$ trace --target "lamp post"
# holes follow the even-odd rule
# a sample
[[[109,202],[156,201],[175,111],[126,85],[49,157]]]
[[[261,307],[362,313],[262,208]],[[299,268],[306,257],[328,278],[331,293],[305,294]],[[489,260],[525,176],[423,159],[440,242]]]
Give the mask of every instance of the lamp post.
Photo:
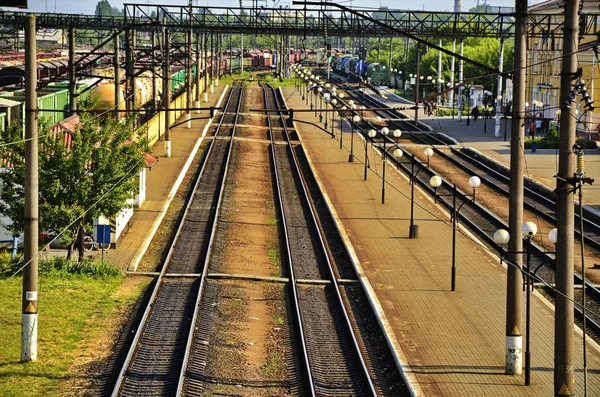
[[[360,122],[361,118],[359,115],[354,115],[352,119],[352,125],[351,144],[351,148],[349,156],[349,162],[353,162],[354,160],[353,148],[354,132],[354,126],[358,124]]]
[[[367,153],[367,147],[368,141],[369,140],[365,139],[365,152],[364,171],[364,179],[366,182],[367,178],[368,158]],[[373,129],[372,129],[368,131],[368,137],[372,140],[374,139],[376,135],[376,131]]]
[[[411,186],[411,202],[410,219],[409,234],[409,238],[418,238],[418,225],[414,225],[414,193],[415,181],[418,174],[423,168],[419,169],[415,174],[415,169],[416,158],[413,153],[411,156],[411,176],[410,180]],[[430,159],[434,153],[432,148],[425,148],[424,153],[427,159],[427,169],[429,169],[430,163]],[[403,152],[399,147],[393,151],[393,156],[398,160],[403,156]]]
[[[342,149],[343,145],[343,122],[345,114],[345,112],[347,109],[347,107],[345,105],[341,107],[340,118],[340,149]]]
[[[332,112],[332,138],[335,138],[335,117],[336,111]],[[331,101],[332,106],[334,110],[337,109],[337,106],[336,106],[338,102],[336,98],[333,98]]]
[[[453,184],[453,191],[452,195],[453,199],[452,224],[453,231],[452,240],[452,259],[451,282],[451,290],[455,292],[456,286],[456,232],[458,224],[458,218],[459,212],[463,205],[468,202],[476,202],[475,190],[481,184],[480,178],[476,176],[472,176],[469,180],[469,184],[473,190],[472,196],[472,200],[465,200],[457,209],[456,204],[457,191],[456,184]],[[435,175],[430,178],[430,184],[434,189],[434,191],[442,184],[442,180],[439,176]],[[434,192],[434,196],[435,200],[439,196]]]
[[[323,87],[322,86],[318,86],[317,88],[319,103],[318,108],[319,106],[319,122],[322,122],[322,97],[321,95],[323,91]],[[317,109],[315,109],[315,117],[317,114]]]
[[[308,104],[308,89],[310,88],[308,76],[304,75],[304,80],[305,84],[302,96],[302,99],[305,100],[307,106]]]
[[[526,295],[526,335],[525,358],[525,385],[530,385],[531,373],[531,348],[530,344],[531,328],[531,291],[533,288],[533,276],[535,272],[531,272],[531,241],[537,233],[537,225],[532,222],[525,222],[522,226],[521,230],[526,240],[526,252],[506,252],[516,254],[526,254],[526,272],[519,266],[515,265],[525,277]],[[508,244],[510,237],[509,232],[503,229],[499,229],[493,234],[494,241],[499,245],[504,245]],[[553,229],[554,233],[554,243],[556,240],[556,229]],[[553,239],[549,232],[549,238],[552,242]]]
[[[386,138],[389,132],[389,130],[387,127],[383,127],[380,131],[383,137],[383,142],[382,163],[382,199],[381,203],[384,204],[385,200],[385,181],[386,163],[387,159],[386,142]]]
[[[402,134],[401,130],[397,129],[396,128],[393,132],[393,136],[394,136],[396,142],[396,146],[398,146],[398,142],[400,137]]]
[[[329,103],[331,99],[331,94],[327,92],[326,91],[323,95],[323,99],[325,104],[325,120],[324,127],[326,131],[328,127],[328,123],[327,106]]]

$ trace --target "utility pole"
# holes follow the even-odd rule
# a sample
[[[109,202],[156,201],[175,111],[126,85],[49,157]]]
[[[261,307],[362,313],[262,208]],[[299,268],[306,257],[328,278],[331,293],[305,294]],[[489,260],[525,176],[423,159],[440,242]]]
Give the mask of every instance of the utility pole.
[[[71,27],[68,34],[69,36],[69,92],[70,96],[69,101],[69,112],[71,116],[76,112],[77,106],[77,98],[76,75],[75,50],[75,30]]]
[[[461,85],[459,88],[457,101],[458,107],[457,119],[459,122],[462,121],[463,96],[464,88],[462,84],[463,82],[464,62],[462,58],[459,60],[459,65],[458,80]],[[459,51],[461,57],[463,56],[464,48],[464,42],[461,38]],[[454,47],[453,50],[454,52]]]
[[[500,38],[500,47],[498,63],[498,69],[501,73],[498,74],[497,79],[497,93],[496,112],[495,123],[494,136],[499,139],[500,136],[500,122],[502,106],[502,99],[497,99],[502,97],[502,89],[503,79],[502,75],[503,67],[504,42],[504,38]]]
[[[450,79],[451,87],[455,87],[455,56],[451,56],[451,74]],[[454,103],[455,97],[454,99],[455,90],[456,89],[452,88],[449,93],[449,99],[450,105],[454,111]],[[455,53],[456,49],[456,39],[453,39],[452,46],[452,52]],[[454,119],[454,114],[452,114],[452,118]]]
[[[113,110],[114,112],[114,117],[117,118],[119,117],[120,93],[120,67],[119,69],[120,64],[119,60],[120,56],[119,45],[120,45],[119,40],[119,34],[117,33],[114,39],[114,98],[115,106]]]
[[[195,100],[197,109],[197,113],[200,113],[200,95],[201,89],[200,85],[201,71],[202,70],[201,63],[200,40],[200,36],[197,32],[195,36],[196,38],[196,83]]]
[[[24,231],[24,257],[25,265],[23,273],[21,344],[21,362],[36,361],[37,357],[38,294],[38,219],[39,214],[38,205],[38,136],[37,103],[37,64],[36,41],[36,16],[31,14],[27,16],[25,30],[25,96],[26,102],[25,141],[25,174]]]
[[[511,128],[510,177],[509,188],[511,193],[509,199],[509,231],[510,237],[507,256],[510,262],[522,268],[522,259],[519,253],[523,251],[523,244],[521,228],[523,221],[524,173],[524,126],[526,75],[527,0],[515,0],[515,7],[516,12],[515,29],[513,95],[513,114]],[[507,273],[507,293],[506,334],[506,355],[505,370],[507,374],[518,375],[522,373],[523,356],[521,324],[522,310],[522,274],[519,268],[508,266]]]
[[[573,364],[574,360],[574,282],[573,278],[574,268],[574,192],[573,187],[566,181],[574,177],[576,156],[573,150],[576,132],[576,121],[575,106],[568,106],[564,104],[577,71],[577,56],[578,46],[579,0],[565,1],[565,8],[560,98],[559,103],[562,107],[560,125],[559,152],[559,169],[557,177],[558,206],[557,211],[556,281],[555,348],[554,387],[555,396],[573,396],[575,387],[574,368]]]
[[[191,118],[192,96],[192,29],[190,28],[187,32],[187,48],[186,71],[186,107],[187,129],[191,128]],[[192,1],[190,0],[189,7],[189,22],[191,27],[192,21]]]
[[[165,153],[166,157],[171,157],[171,153],[170,124],[170,111],[169,111],[171,99],[170,62],[170,53],[169,30],[165,28],[163,40],[164,44],[163,65],[163,100],[165,112]]]
[[[418,125],[419,107],[419,89],[420,75],[419,77],[420,71],[420,44],[416,42],[416,71],[414,95],[415,99],[415,112],[414,123],[416,127]]]

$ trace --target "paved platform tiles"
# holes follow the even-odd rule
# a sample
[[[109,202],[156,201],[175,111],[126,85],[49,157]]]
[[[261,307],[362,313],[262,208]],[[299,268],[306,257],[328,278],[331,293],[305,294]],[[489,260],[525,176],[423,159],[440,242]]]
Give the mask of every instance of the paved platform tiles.
[[[367,182],[363,181],[364,144],[359,135],[355,136],[356,163],[348,163],[350,129],[346,124],[343,150],[339,148],[339,142],[323,131],[306,123],[295,124],[316,174],[359,261],[359,270],[366,277],[379,304],[381,313],[389,323],[388,334],[397,341],[399,355],[404,357],[407,374],[417,382],[419,390],[426,396],[553,396],[554,313],[552,307],[536,293],[532,301],[532,373],[530,386],[523,386],[523,376],[504,375],[505,349],[506,269],[485,249],[462,234],[457,235],[457,291],[450,292],[451,232],[448,216],[416,190],[415,223],[419,225],[419,239],[408,239],[410,204],[410,188],[406,179],[387,167],[386,203],[381,205],[381,158],[368,148],[369,157],[372,165]],[[588,344],[589,391],[600,390],[600,351],[596,344]],[[576,334],[576,395],[582,395],[583,384],[581,336]],[[285,89],[288,106],[297,109],[307,108],[293,88]],[[296,112],[294,118],[308,122],[318,122],[313,113]]]
[[[147,172],[147,199],[140,208],[136,208],[130,222],[130,226],[117,242],[117,250],[112,249],[105,252],[105,257],[113,264],[124,270],[133,269],[144,253],[144,242],[146,238],[152,238],[149,234],[157,218],[166,210],[163,206],[168,197],[170,192],[182,169],[197,142],[201,138],[202,132],[209,119],[193,120],[190,130],[185,123],[170,130],[170,136],[172,144],[171,157],[166,157],[163,138],[153,146],[153,153],[159,157],[158,163]],[[208,102],[204,102],[204,97],[202,93],[201,107],[216,106],[226,86],[220,84],[208,98]],[[192,113],[192,117],[206,117],[209,113],[203,110],[201,114]],[[181,122],[186,118],[185,113],[176,121]]]

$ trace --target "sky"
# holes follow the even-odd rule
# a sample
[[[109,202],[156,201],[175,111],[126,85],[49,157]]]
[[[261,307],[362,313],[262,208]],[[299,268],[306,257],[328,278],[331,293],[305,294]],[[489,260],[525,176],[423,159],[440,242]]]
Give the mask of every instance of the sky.
[[[393,9],[405,9],[435,11],[452,11],[454,7],[454,0],[413,0],[409,1],[389,0],[341,0],[337,3],[347,6],[374,7],[384,6]],[[29,7],[29,11],[34,12],[52,12],[76,14],[84,14],[93,15],[98,0],[28,0]],[[239,7],[239,0],[194,0],[194,4],[201,6]],[[190,0],[125,0],[125,3],[187,5]],[[488,4],[494,6],[501,6],[514,7],[515,0],[488,0]],[[462,0],[462,10],[466,11],[477,4],[477,0]],[[109,0],[112,6],[121,9],[123,6],[123,0]],[[267,4],[270,8],[278,0],[260,0],[258,4]],[[252,0],[243,0],[244,6],[251,6]],[[541,2],[543,0],[529,0],[529,5]],[[292,0],[280,0],[282,4],[291,4]],[[17,9],[5,8],[8,10],[19,10]],[[294,9],[299,6],[293,6]]]

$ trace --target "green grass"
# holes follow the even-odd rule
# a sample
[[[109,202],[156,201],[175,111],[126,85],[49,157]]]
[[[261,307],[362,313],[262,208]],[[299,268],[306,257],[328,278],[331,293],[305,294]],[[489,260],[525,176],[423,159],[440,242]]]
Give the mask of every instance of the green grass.
[[[283,363],[283,359],[280,355],[275,353],[276,354],[271,354],[267,359],[267,363],[264,367],[263,365],[262,371],[267,374],[272,373],[277,373],[281,371]]]
[[[90,340],[105,330],[105,322],[118,306],[135,301],[141,292],[141,288],[137,288],[124,294],[115,294],[123,280],[123,276],[91,277],[85,274],[71,274],[57,269],[39,276],[38,360],[25,364],[20,363],[20,344],[21,298],[22,280],[20,276],[0,280],[0,340],[4,342],[0,354],[0,388],[2,396],[36,396],[57,395],[64,387],[63,383],[69,376],[69,369],[75,359],[82,352],[78,349],[84,339]]]

